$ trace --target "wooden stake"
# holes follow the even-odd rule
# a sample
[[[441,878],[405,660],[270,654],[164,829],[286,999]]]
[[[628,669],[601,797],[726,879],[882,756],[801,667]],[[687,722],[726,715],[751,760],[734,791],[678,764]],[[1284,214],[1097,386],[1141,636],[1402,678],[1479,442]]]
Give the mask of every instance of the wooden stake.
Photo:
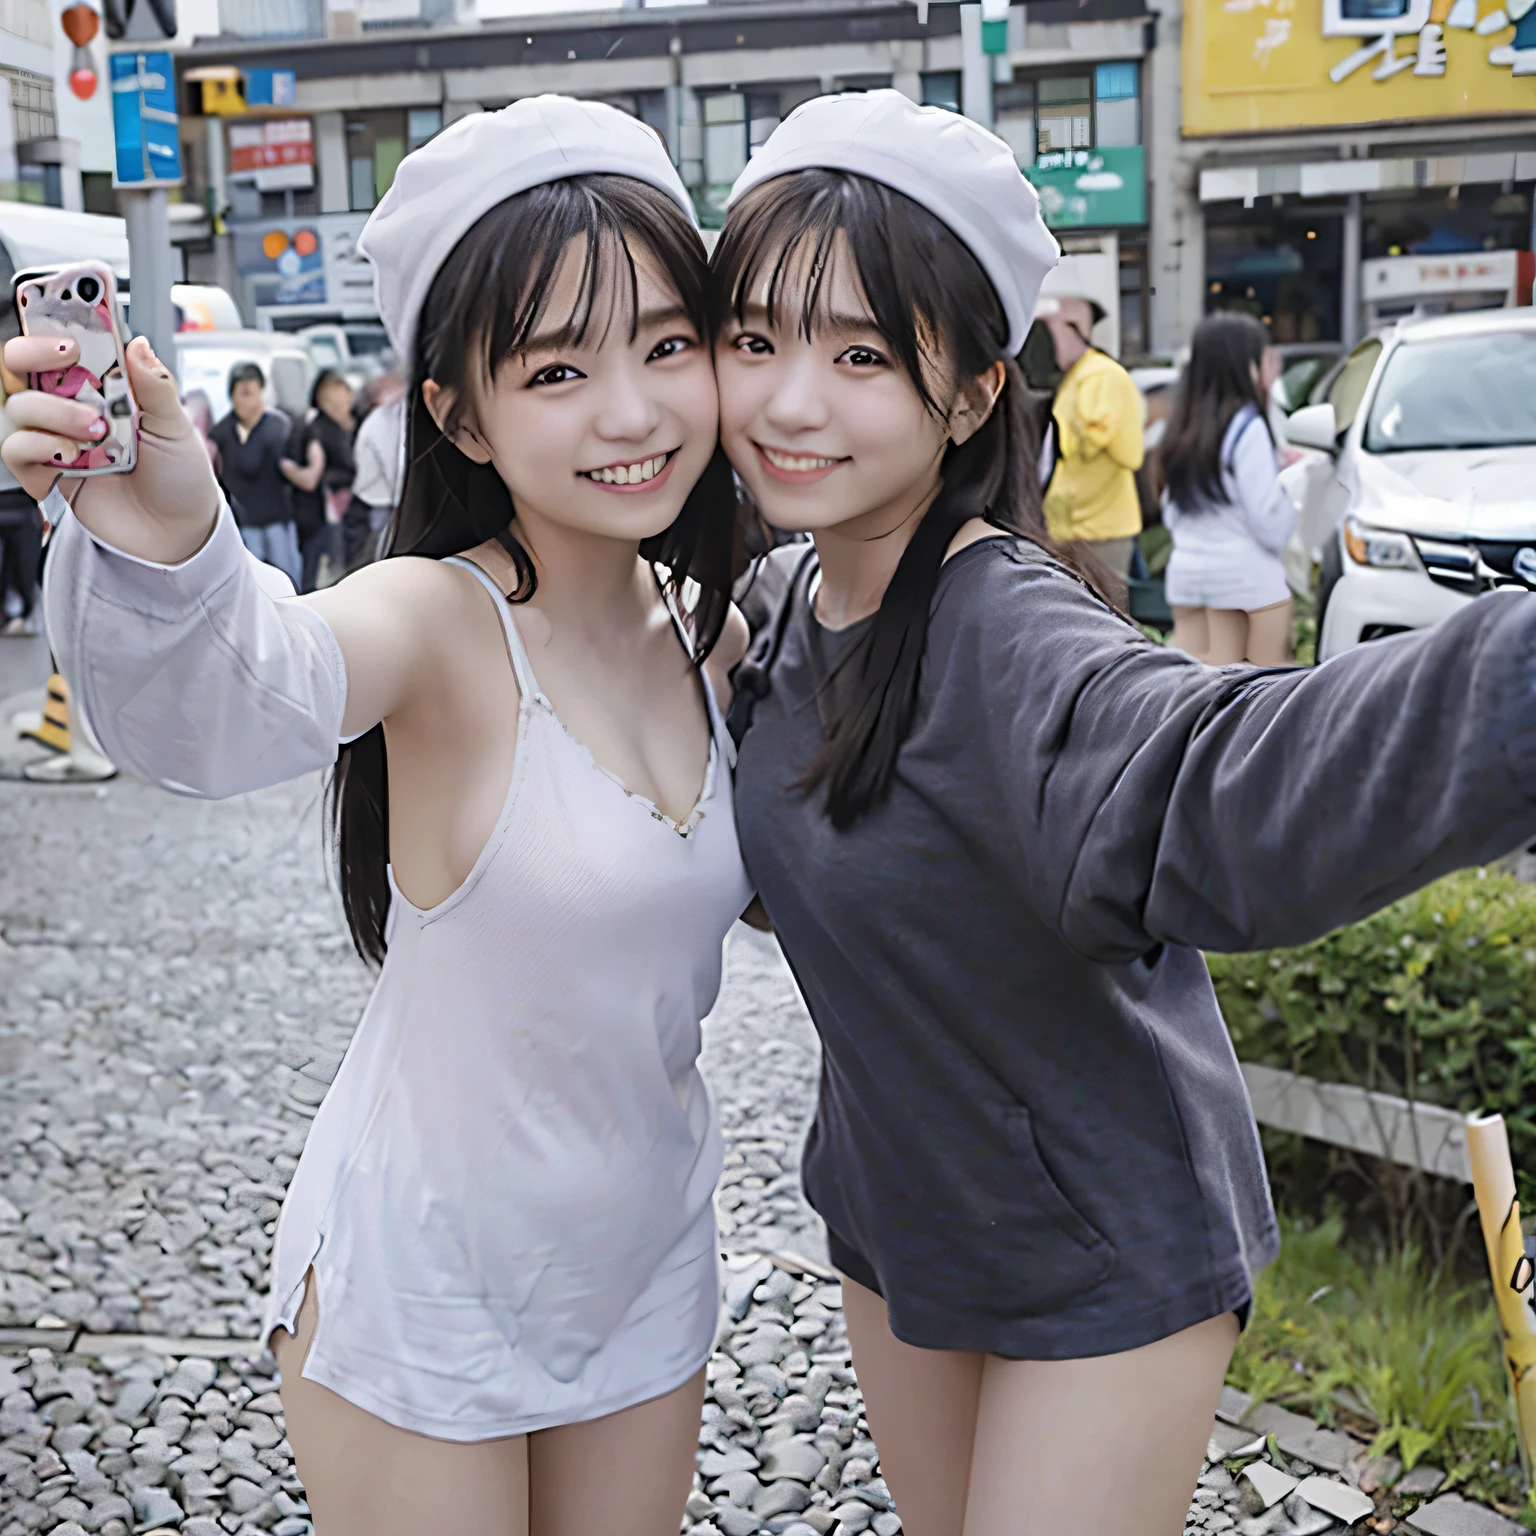
[[[1467,1118],[1467,1149],[1489,1264],[1505,1357],[1516,1408],[1522,1461],[1528,1480],[1536,1463],[1536,1317],[1532,1310],[1532,1265],[1525,1257],[1514,1174],[1505,1123],[1501,1115]]]

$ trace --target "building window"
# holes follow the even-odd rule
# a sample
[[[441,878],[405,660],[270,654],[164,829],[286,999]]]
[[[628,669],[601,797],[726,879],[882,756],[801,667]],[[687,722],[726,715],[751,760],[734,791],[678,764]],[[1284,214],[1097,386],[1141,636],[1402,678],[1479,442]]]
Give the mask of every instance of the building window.
[[[925,106],[935,106],[957,113],[961,111],[961,76],[958,71],[924,73],[920,76],[921,104]]]
[[[748,92],[745,97],[748,133],[748,150],[749,156],[764,144],[781,123],[780,98],[777,92]]]
[[[439,107],[412,109],[407,112],[406,131],[406,152],[410,153],[432,139],[442,129],[442,113]]]
[[[1073,150],[1133,146],[1140,143],[1139,66],[1133,62],[1099,65],[1093,73],[1046,77],[994,86],[994,131],[1010,145],[1021,167],[1032,165],[1038,155]]]
[[[1095,129],[1094,148],[1136,146],[1141,142],[1139,113],[1138,66],[1133,62],[1099,65],[1096,70],[1095,93]]]
[[[407,151],[412,119],[418,119],[418,113],[396,110],[365,113],[349,117],[345,121],[350,206],[353,211],[370,211],[389,189],[399,164]],[[427,118],[431,116],[441,126],[440,111],[434,109],[421,115],[415,126],[423,130],[428,127]]]
[[[730,185],[746,166],[748,155],[748,139],[745,97],[740,93],[713,93],[703,98],[704,148],[704,179],[708,186]]]
[[[1091,78],[1086,75],[1042,79],[1037,82],[1038,116],[1038,153],[1043,154],[1065,150],[1092,147],[1092,107]]]
[[[1013,151],[1020,166],[1028,166],[1034,162],[1037,146],[1035,119],[1035,98],[1036,86],[1034,82],[994,85],[994,131]]]

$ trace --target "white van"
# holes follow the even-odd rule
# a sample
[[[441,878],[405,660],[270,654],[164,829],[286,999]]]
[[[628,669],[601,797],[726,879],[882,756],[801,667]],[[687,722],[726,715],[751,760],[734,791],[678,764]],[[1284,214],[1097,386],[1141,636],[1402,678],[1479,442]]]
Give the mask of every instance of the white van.
[[[25,268],[55,266],[88,259],[103,261],[113,269],[131,313],[129,246],[125,222],[122,218],[73,212],[35,204],[0,201],[0,284],[7,290],[14,273]],[[215,285],[173,284],[171,294],[183,330],[241,329],[244,323],[234,298],[225,290]]]

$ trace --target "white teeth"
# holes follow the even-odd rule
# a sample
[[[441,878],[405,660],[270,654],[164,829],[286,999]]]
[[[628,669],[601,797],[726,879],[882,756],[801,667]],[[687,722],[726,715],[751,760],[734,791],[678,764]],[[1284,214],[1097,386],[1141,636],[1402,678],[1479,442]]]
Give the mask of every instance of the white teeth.
[[[788,455],[780,451],[765,448],[764,453],[774,466],[790,472],[806,472],[834,466],[839,461],[832,458]]]
[[[624,485],[644,483],[654,478],[664,469],[668,461],[668,455],[661,455],[631,465],[610,467],[586,473],[586,477],[599,483]]]

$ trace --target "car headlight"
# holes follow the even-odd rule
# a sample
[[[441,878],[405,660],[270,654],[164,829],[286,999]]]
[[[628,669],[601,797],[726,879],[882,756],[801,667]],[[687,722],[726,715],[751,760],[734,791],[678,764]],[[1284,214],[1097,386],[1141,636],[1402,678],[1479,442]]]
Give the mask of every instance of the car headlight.
[[[1356,564],[1382,569],[1415,570],[1419,568],[1419,562],[1409,538],[1402,534],[1368,526],[1351,517],[1346,517],[1343,530],[1345,547],[1350,557]]]

